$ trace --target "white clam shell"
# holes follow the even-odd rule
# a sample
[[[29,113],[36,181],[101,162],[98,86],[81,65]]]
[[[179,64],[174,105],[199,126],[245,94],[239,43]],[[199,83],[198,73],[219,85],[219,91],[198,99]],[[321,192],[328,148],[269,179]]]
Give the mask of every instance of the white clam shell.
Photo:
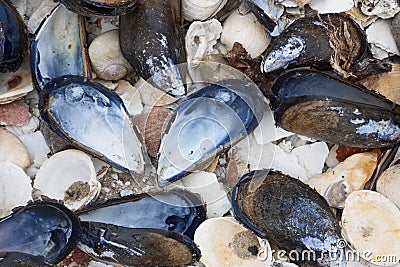
[[[399,195],[400,187],[400,165],[393,165],[384,171],[379,178],[377,182],[377,191],[385,196],[394,202],[400,210],[400,193]]]
[[[202,254],[201,262],[206,266],[228,266],[235,267],[244,266],[261,267],[270,266],[272,259],[272,253],[269,244],[264,239],[265,246],[261,248],[255,235],[249,230],[245,228],[234,219],[231,217],[220,217],[206,220],[198,227],[195,233],[194,238],[195,243],[198,244]],[[265,256],[262,260],[251,254],[248,249],[250,246],[256,246],[260,249],[268,251],[263,251]],[[251,238],[240,238],[243,236],[247,236]]]
[[[227,0],[182,0],[182,12],[185,19],[186,20],[190,21],[197,20],[204,20],[211,17],[224,7],[224,6],[227,2]]]
[[[72,210],[76,210],[87,204],[96,198],[100,192],[101,188],[101,183],[97,180],[96,173],[93,162],[89,156],[82,152],[77,150],[65,150],[54,155],[44,162],[37,174],[34,183],[34,187],[40,190],[42,194],[52,199],[63,200],[65,205]]]
[[[354,191],[363,189],[366,183],[371,177],[377,165],[378,158],[379,154],[377,150],[374,151],[356,154],[352,155],[332,169],[322,174],[310,179],[305,182],[307,184],[312,188],[313,188],[326,199],[328,203],[331,207],[342,208],[344,207],[345,200],[350,193]]]
[[[101,79],[108,80],[118,80],[124,78],[128,73],[132,71],[132,68],[125,58],[124,58],[120,49],[119,38],[118,30],[111,30],[100,35],[93,40],[89,47],[89,55],[93,70]]]
[[[23,143],[19,140],[17,136],[6,130],[0,128],[0,162],[10,161],[25,170],[30,166],[30,157],[28,152],[26,148]]]
[[[399,244],[400,236],[400,211],[394,203],[379,193],[367,190],[360,190],[350,194],[346,201],[342,217],[343,234],[349,242],[351,247],[360,252],[360,256],[373,263],[378,265],[387,266],[395,265],[398,261],[400,257],[400,248]],[[392,260],[388,257],[391,256]]]
[[[0,165],[0,218],[4,217],[11,214],[13,208],[20,206],[25,206],[28,202],[32,200],[32,191],[31,180],[20,167],[8,161],[6,162],[1,162]]]
[[[260,56],[267,48],[271,40],[271,38],[268,33],[264,30],[263,26],[259,23],[256,17],[250,12],[245,15],[238,14],[240,12],[235,11],[226,19],[223,25],[223,31],[221,37],[221,42],[225,45],[228,50],[232,49],[235,42],[240,43],[253,58]]]

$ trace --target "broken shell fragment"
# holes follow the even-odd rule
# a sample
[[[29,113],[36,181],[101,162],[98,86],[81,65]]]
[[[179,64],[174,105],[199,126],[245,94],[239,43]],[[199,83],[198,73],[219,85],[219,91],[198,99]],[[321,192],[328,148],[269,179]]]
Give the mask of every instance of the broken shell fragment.
[[[13,73],[9,73],[5,75],[0,75],[0,105],[7,104],[19,99],[23,97],[33,90],[31,74],[26,70],[21,70],[25,67],[23,65],[20,69]]]
[[[0,194],[1,198],[0,205],[0,218],[9,215],[13,209],[19,206],[23,206],[32,200],[32,191],[31,180],[20,167],[10,162],[0,162]]]
[[[277,80],[272,89],[274,95],[271,100],[271,104],[277,124],[285,130],[332,143],[354,147],[376,148],[392,146],[400,141],[400,118],[398,114],[398,106],[382,97],[360,86],[322,72],[307,70],[299,70],[286,73]]]
[[[305,182],[307,184],[312,188],[314,188],[317,192],[323,196],[331,207],[340,208],[344,208],[346,198],[354,191],[363,189],[366,183],[371,177],[377,165],[378,158],[379,154],[378,150],[374,150],[374,151],[356,154],[351,156],[339,164],[331,170],[310,179]]]
[[[256,235],[252,232],[243,226],[237,221],[231,217],[220,217],[206,220],[198,227],[195,233],[194,240],[199,247],[202,253],[201,262],[207,266],[230,266],[234,267],[245,266],[252,266],[256,267],[269,266],[272,261],[272,253],[268,243],[263,247],[261,247]],[[271,257],[262,261],[256,257],[262,252]],[[270,251],[261,251],[266,248]]]
[[[378,179],[376,187],[377,191],[395,203],[400,210],[400,196],[398,192],[399,192],[400,186],[400,165],[393,165],[387,169],[382,173]]]
[[[259,236],[277,244],[283,249],[288,251],[295,250],[300,252],[304,250],[312,250],[318,255],[324,252],[329,251],[335,252],[335,249],[341,239],[340,228],[334,215],[325,199],[307,185],[298,180],[274,171],[265,170],[259,171],[251,172],[242,177],[233,190],[232,195],[233,208],[235,215],[245,226],[253,231]]]
[[[125,58],[124,58],[120,49],[118,30],[111,30],[100,35],[93,40],[88,49],[89,55],[93,70],[99,78],[106,80],[119,80],[125,77],[129,73],[133,71],[133,68],[129,64]]]
[[[400,11],[400,6],[397,0],[382,0],[378,1],[368,0],[359,0],[355,1],[358,2],[361,6],[360,8],[363,13],[369,16],[373,16],[374,15],[384,19],[390,18]]]
[[[72,251],[76,244],[80,235],[80,225],[78,220],[75,215],[64,206],[58,203],[42,201],[30,204],[17,210],[9,216],[0,220],[0,252],[18,252],[43,257],[45,261],[54,264],[60,261]]]
[[[0,128],[0,162],[9,161],[17,165],[21,168],[25,170],[30,166],[30,157],[26,147],[24,145],[15,135],[8,131]]]
[[[386,266],[395,265],[400,257],[400,246],[397,245],[400,238],[400,211],[394,203],[379,193],[367,190],[354,191],[347,199],[342,216],[342,224],[344,235],[349,242],[350,246],[360,252],[360,256],[375,264]],[[386,257],[392,255],[392,261],[389,257],[384,261],[382,257]],[[367,256],[363,253],[368,251]]]
[[[380,51],[383,50],[386,57],[393,54],[400,55],[400,53],[395,40],[392,34],[391,35],[390,22],[383,19],[378,19],[368,27],[366,31],[367,37],[368,42],[372,47],[371,51],[374,56],[380,59],[385,58],[375,52],[376,48]]]
[[[94,200],[100,192],[101,186],[97,179],[93,163],[88,155],[78,150],[66,150],[55,154],[43,163],[36,176],[34,182],[34,187],[40,190],[42,195],[57,200],[63,200],[64,205],[71,210],[76,210]]]
[[[140,135],[136,126],[130,117],[121,99],[114,93],[99,84],[87,81],[83,78],[78,76],[63,76],[53,79],[51,82],[47,83],[40,96],[39,108],[43,119],[51,129],[66,141],[96,157],[104,160],[116,167],[126,171],[131,171],[139,176],[144,174],[149,161]]]
[[[109,263],[133,266],[179,266],[192,264],[198,261],[200,257],[200,251],[191,239],[181,234],[169,231],[158,229],[152,229],[130,228],[95,222],[82,222],[82,236],[78,247],[96,259]]]
[[[241,12],[241,9],[248,11],[248,10],[252,12],[267,31],[271,33],[273,32],[276,25],[277,20],[281,17],[284,11],[284,7],[275,3],[274,1],[256,0],[245,0],[239,9],[240,13],[247,13],[245,12]]]
[[[351,9],[354,5],[354,1],[352,0],[337,1],[323,0],[313,0],[309,2],[309,6],[320,14],[333,13],[338,13],[345,12]]]
[[[227,0],[182,0],[182,12],[185,20],[190,21],[197,20],[201,20],[199,21],[205,20],[211,17],[215,14],[222,9],[227,2]]]
[[[242,44],[242,45],[251,56],[253,58],[260,56],[267,48],[271,40],[271,38],[267,32],[266,32],[253,13],[249,13],[242,15],[237,11],[235,11],[224,21],[222,34],[221,37],[221,43],[226,46],[227,50],[231,50],[235,42]]]
[[[60,0],[66,6],[72,11],[81,15],[86,16],[96,15],[99,16],[116,16],[127,13],[133,11],[136,6],[136,0]]]
[[[394,38],[398,49],[400,50],[400,11],[393,19],[391,23],[391,30],[393,37]]]
[[[179,179],[193,171],[203,169],[214,160],[215,156],[246,137],[258,124],[261,120],[266,107],[259,89],[250,80],[238,80],[233,79],[217,82],[203,88],[181,102],[175,111],[175,117],[162,139],[160,147],[157,172],[159,185],[164,186]]]

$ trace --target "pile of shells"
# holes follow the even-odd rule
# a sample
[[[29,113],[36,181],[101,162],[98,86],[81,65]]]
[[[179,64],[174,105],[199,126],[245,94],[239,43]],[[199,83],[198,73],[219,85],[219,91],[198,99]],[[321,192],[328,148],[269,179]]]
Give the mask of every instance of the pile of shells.
[[[0,266],[309,266],[400,266],[400,86],[400,3],[396,0],[168,0],[66,0],[52,1],[0,0]]]

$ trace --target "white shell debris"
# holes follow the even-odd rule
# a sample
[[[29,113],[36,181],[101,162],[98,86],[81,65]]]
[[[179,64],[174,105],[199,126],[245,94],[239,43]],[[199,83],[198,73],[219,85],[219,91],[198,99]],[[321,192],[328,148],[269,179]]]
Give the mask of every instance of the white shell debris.
[[[197,228],[194,237],[194,241],[199,247],[202,253],[201,262],[206,266],[225,266],[240,267],[244,266],[261,267],[269,266],[272,262],[272,254],[271,249],[267,241],[263,240],[265,242],[265,246],[261,247],[255,234],[240,224],[233,217],[221,217],[206,220]],[[255,247],[259,250],[269,250],[262,252],[267,256],[262,260],[257,258],[257,255],[252,254],[248,248]]]
[[[118,80],[118,85],[115,91],[120,97],[122,100],[130,115],[136,115],[140,114],[143,110],[143,107],[141,101],[141,96],[138,90],[128,82],[124,80]]]
[[[53,0],[42,0],[41,2],[40,0],[40,5],[35,11],[29,18],[27,25],[27,26],[29,33],[30,33],[34,34],[39,26],[45,18],[58,4],[58,3]],[[38,3],[35,1],[26,1],[29,3]]]
[[[242,16],[238,11],[235,11],[227,18],[223,24],[223,29],[221,37],[221,43],[226,46],[227,50],[231,50],[235,42],[242,44],[242,45],[251,56],[253,58],[260,56],[267,48],[271,40],[271,38],[258,21],[254,14],[250,12]]]
[[[354,4],[353,0],[342,0],[338,1],[326,0],[312,0],[309,4],[309,6],[313,9],[317,11],[321,14],[330,13],[338,13],[345,12],[351,9],[354,5]]]
[[[354,191],[363,189],[366,183],[371,177],[377,165],[379,152],[375,149],[374,151],[356,154],[349,157],[344,161],[340,163],[333,169],[310,179],[305,182],[307,184],[312,188],[313,188],[326,199],[328,203],[331,207],[344,208],[345,201],[348,195]]]
[[[399,195],[400,187],[400,165],[393,165],[384,171],[380,176],[377,182],[377,192],[381,193],[382,194],[395,203],[400,210],[400,193]]]
[[[206,20],[206,19],[211,17],[224,7],[228,0],[182,0],[182,12],[185,20],[189,21],[198,20]]]
[[[142,104],[150,106],[152,107],[155,106],[165,106],[170,104],[176,101],[177,99],[155,87],[150,84],[142,78],[141,77],[135,85],[135,88],[140,92]]]
[[[365,14],[369,16],[371,16],[375,15],[381,18],[385,19],[393,17],[394,15],[400,11],[400,7],[398,1],[396,0],[359,0],[356,2],[361,2],[361,11]]]
[[[20,140],[15,135],[8,131],[0,128],[0,162],[10,161],[25,170],[30,166],[30,157],[28,152],[26,148]]]
[[[395,265],[398,261],[400,257],[400,247],[398,243],[400,239],[400,211],[393,202],[377,192],[366,190],[360,190],[350,194],[346,201],[342,216],[342,223],[344,235],[349,242],[350,246],[360,252],[360,256],[373,263],[378,265],[387,266]]]
[[[186,189],[192,192],[197,193],[202,197],[206,204],[207,210],[207,217],[210,218],[218,217],[222,216],[230,210],[231,206],[230,202],[227,196],[227,192],[223,188],[223,186],[219,183],[215,174],[206,172],[197,172],[189,175],[181,179],[182,184],[184,185]]]
[[[12,163],[7,161],[8,162],[1,162],[0,165],[0,218],[4,217],[10,214],[13,208],[20,206],[25,206],[28,202],[32,200],[32,191],[31,180],[20,167]]]
[[[119,39],[119,35],[118,30],[111,30],[104,33],[95,38],[90,45],[88,50],[90,59],[93,69],[97,76],[105,80],[118,80],[123,78],[129,73],[133,70],[133,69],[125,58],[124,58],[120,49]]]
[[[381,19],[380,19],[372,23],[366,31],[368,43],[372,45],[372,49],[371,50],[374,56],[379,59],[389,56],[389,55],[384,53],[381,57],[379,50],[373,49],[376,48],[380,49],[390,54],[400,55],[399,49],[398,49],[394,38],[391,32],[390,25],[390,21]]]
[[[65,205],[72,210],[76,210],[87,204],[96,198],[100,192],[101,186],[96,177],[96,174],[93,163],[88,155],[78,150],[65,150],[54,155],[44,162],[37,174],[34,183],[34,187],[40,190],[42,194],[52,199],[63,200]]]
[[[273,113],[271,110],[267,110],[264,114],[263,118],[257,127],[254,131],[254,135],[255,139],[258,144],[263,145],[273,141],[279,140],[286,137],[293,135],[293,133],[287,131],[279,127],[275,127],[275,121],[273,117]]]
[[[23,97],[33,90],[32,79],[29,70],[24,68],[30,68],[25,66],[20,68],[17,72],[4,74],[0,75],[0,104],[6,104]]]

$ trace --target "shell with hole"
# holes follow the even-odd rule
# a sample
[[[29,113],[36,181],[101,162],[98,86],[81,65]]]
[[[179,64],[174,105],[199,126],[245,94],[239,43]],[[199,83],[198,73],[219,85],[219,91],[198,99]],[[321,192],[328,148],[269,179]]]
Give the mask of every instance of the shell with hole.
[[[6,162],[1,162],[0,165],[0,218],[9,215],[13,209],[19,206],[23,206],[32,200],[32,191],[31,180],[20,167],[8,161]]]
[[[128,74],[134,70],[123,56],[120,48],[118,30],[112,30],[104,33],[98,36],[94,39],[90,45],[88,50],[91,63],[93,70],[99,78],[106,80],[119,80],[123,78]]]
[[[378,265],[387,266],[395,265],[400,257],[400,248],[399,244],[400,236],[400,211],[394,203],[379,193],[367,190],[354,191],[347,199],[342,216],[342,221],[343,233],[348,242],[351,247],[360,253],[360,256],[373,263]],[[364,253],[368,251],[368,255]]]
[[[221,37],[221,43],[226,46],[227,50],[231,50],[235,42],[239,42],[253,58],[260,56],[267,48],[271,40],[270,35],[266,32],[253,13],[249,13],[242,15],[237,11],[235,11],[227,18],[223,24],[223,29]]]
[[[252,266],[256,267],[269,266],[272,262],[272,253],[268,242],[264,240],[264,246],[261,246],[257,237],[254,233],[247,229],[232,217],[220,217],[206,220],[198,227],[195,233],[194,240],[202,252],[201,262],[207,266],[230,266],[234,267],[245,266]],[[261,258],[260,255],[265,255],[267,258]]]
[[[331,170],[310,179],[305,182],[307,184],[312,188],[313,188],[325,198],[331,207],[340,208],[344,208],[345,200],[351,192],[363,189],[366,183],[371,177],[377,166],[379,150],[374,150],[370,152],[361,153],[352,155],[343,162],[340,163]]]
[[[92,161],[89,156],[82,152],[77,150],[66,150],[55,154],[43,163],[36,176],[34,183],[34,187],[40,190],[42,195],[57,200],[63,200],[65,206],[74,211],[96,199],[101,189],[101,184],[97,179],[95,169]]]
[[[198,20],[206,20],[206,19],[211,17],[221,10],[227,2],[227,0],[182,0],[182,12],[185,20],[189,21]]]
[[[0,162],[9,161],[17,165],[25,170],[30,166],[30,157],[26,147],[24,145],[14,134],[10,132],[5,129],[0,128]]]
[[[380,176],[377,182],[376,188],[378,192],[385,196],[396,204],[399,209],[400,209],[400,196],[399,192],[400,188],[400,165],[397,164],[390,167],[383,172]]]

